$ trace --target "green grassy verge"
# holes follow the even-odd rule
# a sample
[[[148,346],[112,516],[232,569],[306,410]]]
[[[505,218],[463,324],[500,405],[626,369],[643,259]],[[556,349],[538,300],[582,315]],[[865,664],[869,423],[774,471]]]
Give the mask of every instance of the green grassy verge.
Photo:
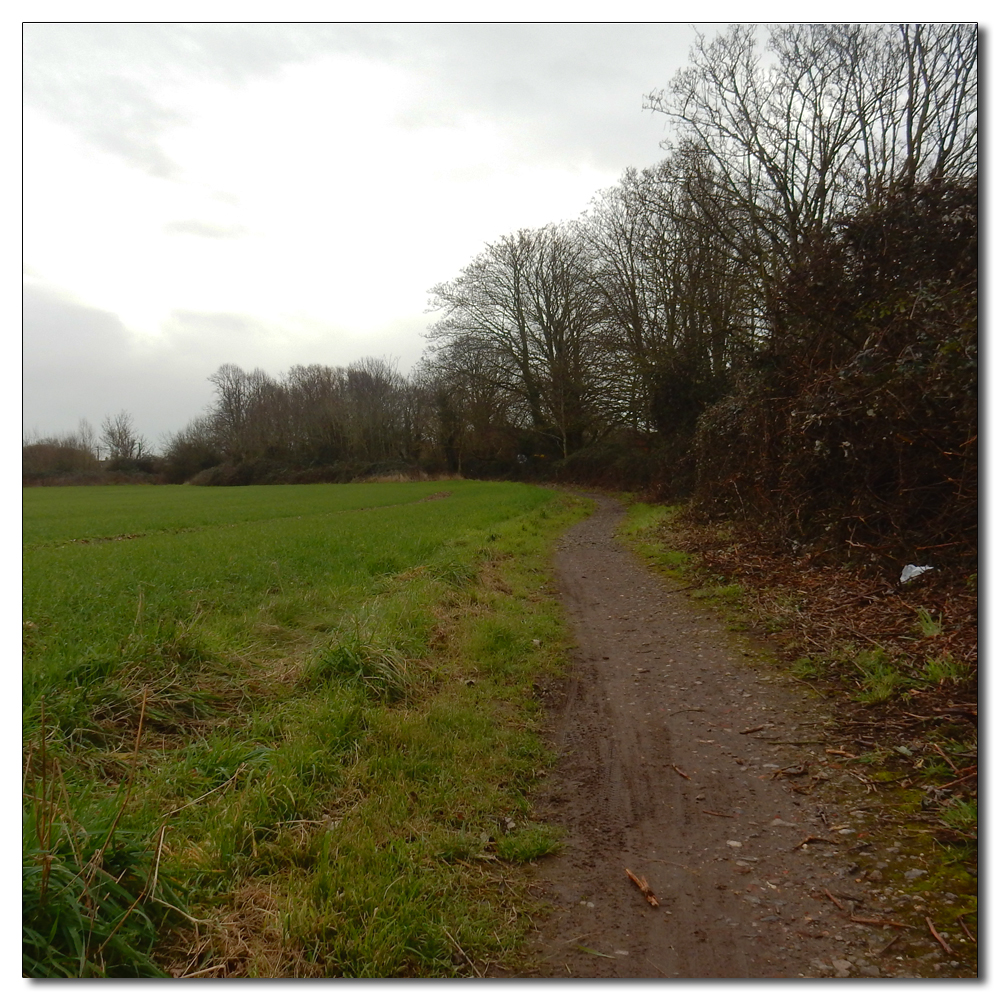
[[[24,827],[24,974],[31,976],[429,977],[483,975],[491,963],[514,961],[528,923],[530,861],[556,848],[558,833],[532,823],[527,794],[546,762],[532,682],[562,667],[565,646],[558,606],[547,591],[550,544],[585,508],[575,499],[519,484],[449,482],[218,490],[131,487],[27,492],[25,508]],[[427,503],[414,502],[439,491],[450,495]]]

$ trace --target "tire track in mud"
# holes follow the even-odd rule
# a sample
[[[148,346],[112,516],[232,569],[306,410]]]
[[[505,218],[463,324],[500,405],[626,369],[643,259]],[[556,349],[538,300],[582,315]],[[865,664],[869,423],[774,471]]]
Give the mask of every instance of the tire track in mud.
[[[803,747],[822,743],[815,704],[784,685],[708,612],[646,569],[613,538],[624,508],[602,497],[593,516],[567,532],[556,553],[557,579],[576,640],[573,670],[554,701],[550,735],[560,760],[535,802],[535,817],[565,829],[565,851],[539,863],[540,884],[551,911],[532,936],[532,976],[551,978],[780,978],[825,975],[879,977],[875,946],[883,943],[876,929],[850,922],[850,912],[833,914],[823,891],[861,898],[857,865],[847,854],[853,845],[830,831],[815,797],[797,793],[782,769],[809,766]],[[654,909],[625,874],[626,868],[647,879],[660,904]],[[802,848],[806,837],[822,838]]]

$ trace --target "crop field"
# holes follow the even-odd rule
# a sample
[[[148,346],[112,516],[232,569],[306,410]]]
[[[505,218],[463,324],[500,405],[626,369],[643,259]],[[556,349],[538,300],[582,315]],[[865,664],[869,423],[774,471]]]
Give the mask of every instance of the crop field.
[[[35,977],[396,977],[485,975],[491,963],[513,963],[530,915],[527,862],[557,847],[559,833],[531,823],[527,793],[545,764],[533,683],[560,670],[566,648],[558,609],[548,591],[548,554],[555,537],[584,511],[584,502],[521,483],[446,482],[199,489],[191,487],[70,487],[24,491],[23,674],[24,778],[24,974]]]

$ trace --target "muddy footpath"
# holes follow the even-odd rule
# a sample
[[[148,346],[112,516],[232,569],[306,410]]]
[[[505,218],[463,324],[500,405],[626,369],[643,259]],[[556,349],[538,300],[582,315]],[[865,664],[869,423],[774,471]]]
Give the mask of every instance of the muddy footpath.
[[[876,794],[837,770],[827,742],[823,704],[808,689],[767,663],[747,638],[732,633],[680,584],[652,574],[613,537],[624,510],[615,500],[599,498],[595,514],[566,533],[556,556],[558,582],[575,638],[573,670],[549,695],[552,710],[549,736],[559,758],[534,804],[536,819],[564,828],[565,849],[538,864],[538,892],[550,906],[532,934],[530,976],[548,978],[975,978],[975,970],[955,959],[928,932],[928,899],[906,889],[930,864],[878,826],[881,804]]]

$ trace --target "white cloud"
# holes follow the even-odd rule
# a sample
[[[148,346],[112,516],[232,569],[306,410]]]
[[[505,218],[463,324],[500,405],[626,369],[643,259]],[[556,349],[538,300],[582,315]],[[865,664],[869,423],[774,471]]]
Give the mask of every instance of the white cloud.
[[[169,234],[191,236],[215,239],[224,239],[237,238],[246,234],[245,228],[239,225],[230,225],[208,222],[196,219],[170,221],[163,227],[165,232]]]

